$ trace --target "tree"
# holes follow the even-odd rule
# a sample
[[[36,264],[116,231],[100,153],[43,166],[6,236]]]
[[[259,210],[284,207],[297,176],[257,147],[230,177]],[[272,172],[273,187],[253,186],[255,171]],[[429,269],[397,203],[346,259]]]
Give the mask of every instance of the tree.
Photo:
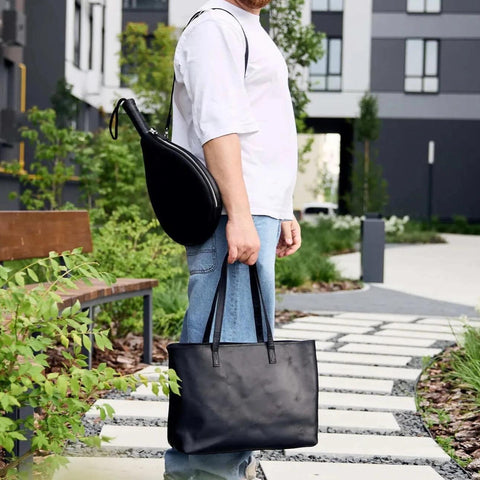
[[[352,175],[352,189],[351,193],[347,198],[347,205],[351,213],[359,215],[370,211],[380,212],[388,202],[387,183],[383,176],[382,167],[375,162],[377,152],[372,150],[372,143],[379,138],[381,123],[378,117],[378,103],[376,97],[367,92],[360,101],[360,113],[359,118],[355,120],[354,127],[356,144],[360,144],[363,148],[357,148],[354,153],[356,160]]]
[[[323,56],[322,42],[323,34],[316,32],[312,24],[305,25],[302,20],[302,16],[305,0],[273,0],[269,7],[269,25],[272,38],[283,54],[288,67],[290,92],[291,92],[298,133],[310,133],[305,122],[307,115],[306,110],[309,100],[303,79],[305,69],[318,60]]]
[[[163,128],[168,110],[173,79],[173,57],[176,44],[175,28],[159,24],[153,33],[149,33],[147,25],[142,23],[129,23],[120,36],[122,47],[120,58],[120,63],[124,72],[121,76],[122,81],[133,90],[139,100],[151,113],[151,124]]]
[[[54,94],[50,98],[51,104],[56,113],[56,123],[59,128],[64,128],[70,126],[72,126],[78,114],[78,110],[80,102],[72,93],[72,86],[66,82],[65,77],[58,80]]]

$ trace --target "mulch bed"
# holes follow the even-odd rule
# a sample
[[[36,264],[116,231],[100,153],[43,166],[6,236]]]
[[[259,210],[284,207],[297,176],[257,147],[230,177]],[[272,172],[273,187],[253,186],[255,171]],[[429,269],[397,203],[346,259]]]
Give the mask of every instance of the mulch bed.
[[[425,423],[434,438],[442,444],[447,446],[446,450],[462,466],[471,474],[473,479],[480,479],[480,405],[476,393],[452,376],[451,359],[452,353],[458,351],[459,347],[455,346],[447,349],[441,354],[423,374],[418,384],[419,405]]]
[[[340,281],[326,282],[316,282],[309,284],[304,285],[297,287],[287,288],[289,289],[284,288],[278,289],[279,294],[280,293],[327,293],[345,291],[358,290],[363,288],[363,283],[359,281],[345,280],[338,280]]]

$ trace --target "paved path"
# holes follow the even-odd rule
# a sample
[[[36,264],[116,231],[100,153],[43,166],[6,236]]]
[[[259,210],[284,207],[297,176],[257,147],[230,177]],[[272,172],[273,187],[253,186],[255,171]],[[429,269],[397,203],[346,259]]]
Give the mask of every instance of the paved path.
[[[310,294],[290,294],[279,296],[277,307],[298,310],[333,312],[364,312],[436,315],[445,317],[472,316],[478,315],[474,307],[480,304],[480,236],[444,235],[448,243],[435,245],[402,245],[388,246],[385,252],[384,284],[369,284],[365,290],[349,292]],[[360,279],[360,253],[355,253],[330,257],[345,278]]]
[[[388,289],[433,300],[475,307],[480,304],[480,236],[443,234],[448,243],[442,244],[414,245],[398,245],[385,249],[384,283],[377,285]],[[331,257],[346,278],[360,278],[360,253],[355,253]]]
[[[435,480],[468,478],[427,434],[415,412],[414,385],[420,371],[422,357],[435,355],[462,327],[460,322],[451,322],[446,318],[366,313],[338,313],[330,316],[312,315],[277,329],[277,339],[313,338],[317,340],[320,394],[319,399],[319,442],[317,446],[260,455],[261,467],[267,480],[289,480],[296,478],[303,480],[352,480]],[[143,387],[128,399],[107,401],[116,409],[116,416],[125,426],[114,422],[100,423],[102,434],[112,438],[111,443],[104,443],[96,458],[73,458],[70,466],[56,474],[55,480],[94,478],[122,480],[138,478],[145,480],[161,480],[163,468],[162,452],[168,447],[166,436],[167,401],[165,397],[155,397],[149,388]],[[143,373],[153,380],[157,377],[153,367],[148,367]],[[93,419],[99,414],[93,408],[88,416]],[[126,458],[136,455],[143,458]],[[480,320],[472,324],[480,326]],[[100,458],[110,454],[111,458]]]

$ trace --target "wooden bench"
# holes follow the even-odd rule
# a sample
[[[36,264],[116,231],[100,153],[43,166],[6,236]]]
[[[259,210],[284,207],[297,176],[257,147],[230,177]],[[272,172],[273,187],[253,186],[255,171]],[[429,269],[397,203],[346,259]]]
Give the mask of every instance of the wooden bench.
[[[79,247],[83,247],[83,253],[91,253],[93,249],[88,212],[84,211],[0,211],[0,261],[39,258],[48,257],[50,251],[55,251],[59,253]],[[65,308],[73,304],[78,300],[84,310],[89,310],[90,319],[94,320],[94,307],[102,304],[139,296],[143,297],[143,332],[144,340],[143,363],[152,363],[152,289],[158,285],[158,281],[154,279],[118,278],[115,284],[109,285],[99,280],[92,280],[92,285],[88,285],[82,282],[77,282],[78,289],[69,290],[61,293],[62,303],[59,308]],[[92,352],[85,352],[88,358],[89,369],[92,363]]]

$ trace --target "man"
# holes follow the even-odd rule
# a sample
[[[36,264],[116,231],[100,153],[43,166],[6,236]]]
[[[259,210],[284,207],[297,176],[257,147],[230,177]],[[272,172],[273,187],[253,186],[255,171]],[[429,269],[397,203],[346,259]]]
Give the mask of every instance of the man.
[[[261,286],[272,327],[274,320],[275,282],[274,273],[275,256],[285,257],[299,249],[301,241],[300,228],[293,215],[292,199],[297,167],[297,141],[293,109],[288,86],[288,71],[282,55],[260,23],[259,13],[271,0],[211,0],[200,9],[205,11],[189,24],[179,39],[174,60],[176,79],[174,101],[173,140],[204,160],[218,184],[224,205],[224,214],[215,233],[204,245],[186,248],[190,273],[189,290],[189,307],[185,317],[181,338],[182,342],[201,342],[223,260],[227,254],[229,262],[227,292],[222,342],[256,342],[248,267],[257,263]],[[255,462],[251,452],[210,455],[187,455],[170,449],[165,456],[166,480],[255,480]]]

